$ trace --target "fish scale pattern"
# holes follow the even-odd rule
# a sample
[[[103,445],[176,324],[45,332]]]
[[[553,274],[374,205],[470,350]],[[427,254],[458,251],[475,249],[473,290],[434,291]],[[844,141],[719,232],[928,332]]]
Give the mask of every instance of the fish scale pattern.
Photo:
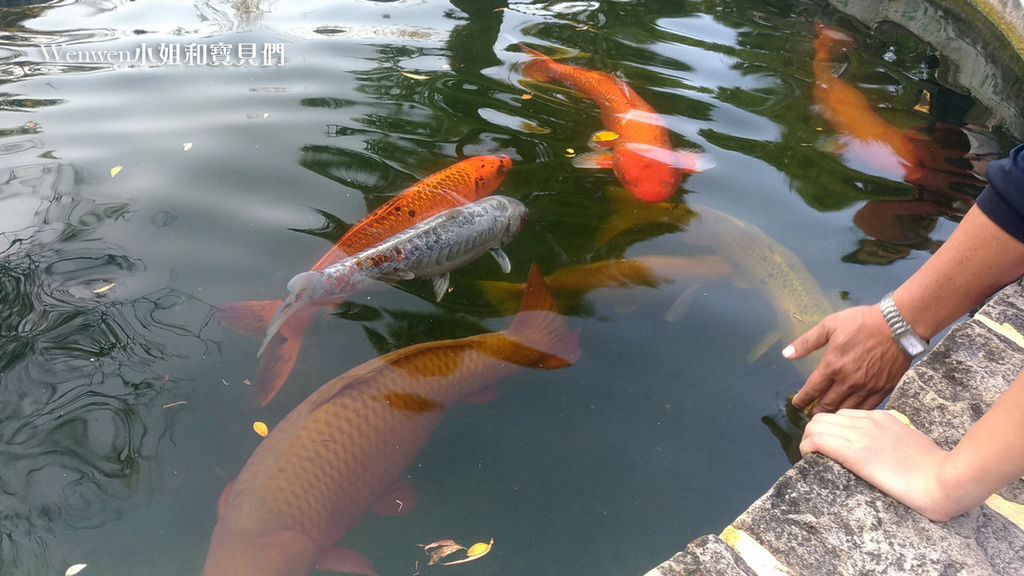
[[[549,340],[566,339],[568,331],[556,313],[541,310],[524,313],[531,316],[524,342],[506,331],[413,346],[373,359],[325,384],[288,415],[259,446],[229,491],[224,514],[217,525],[243,532],[288,530],[321,537],[320,546],[327,547],[354,525],[374,503],[387,494],[430,437],[447,406],[526,367],[561,367],[567,360],[555,359],[543,349],[565,345]],[[545,294],[544,304],[553,305],[550,294]],[[407,399],[396,406],[395,398]]]
[[[312,270],[319,271],[345,257],[369,248],[425,219],[449,209],[483,198],[494,192],[511,166],[511,160],[505,155],[471,157],[433,174],[416,183],[376,209],[354,226],[313,266]]]

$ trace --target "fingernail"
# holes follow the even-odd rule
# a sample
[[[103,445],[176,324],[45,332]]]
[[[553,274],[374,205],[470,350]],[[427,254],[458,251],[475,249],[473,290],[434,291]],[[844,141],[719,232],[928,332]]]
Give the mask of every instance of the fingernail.
[[[792,357],[795,353],[795,349],[793,345],[787,345],[782,351],[782,355],[784,358],[788,358]]]

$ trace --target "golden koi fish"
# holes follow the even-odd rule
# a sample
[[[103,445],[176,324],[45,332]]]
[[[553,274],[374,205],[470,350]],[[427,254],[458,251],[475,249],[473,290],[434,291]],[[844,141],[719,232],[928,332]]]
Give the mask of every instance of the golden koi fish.
[[[507,331],[415,345],[375,358],[326,383],[286,416],[261,443],[222,496],[202,576],[302,576],[316,568],[359,574],[375,574],[370,562],[358,553],[334,545],[376,503],[384,503],[406,469],[417,456],[448,407],[483,391],[502,379],[524,368],[558,369],[572,364],[579,356],[576,333],[568,329],[534,265],[520,311]]]

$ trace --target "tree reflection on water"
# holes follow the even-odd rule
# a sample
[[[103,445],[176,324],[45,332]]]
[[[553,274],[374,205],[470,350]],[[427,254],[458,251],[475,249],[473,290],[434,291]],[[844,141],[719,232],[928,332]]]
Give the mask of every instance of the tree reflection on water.
[[[52,546],[54,531],[102,526],[146,494],[154,483],[154,467],[142,464],[154,458],[175,413],[161,408],[180,383],[159,372],[163,363],[188,351],[206,352],[200,333],[207,320],[209,308],[191,296],[166,287],[135,296],[140,289],[133,277],[145,270],[145,264],[103,239],[104,227],[133,215],[129,203],[120,202],[100,203],[75,194],[76,172],[70,165],[53,163],[10,168],[0,189],[5,219],[0,255],[0,404],[0,573],[51,573],[65,552]]]

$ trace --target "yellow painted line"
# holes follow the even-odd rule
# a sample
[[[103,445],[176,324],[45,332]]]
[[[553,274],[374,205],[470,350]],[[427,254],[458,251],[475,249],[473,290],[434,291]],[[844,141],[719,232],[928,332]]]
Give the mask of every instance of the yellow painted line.
[[[1020,347],[1024,348],[1024,336],[1012,326],[1007,323],[998,323],[990,318],[979,314],[975,314],[974,318],[992,330],[1008,338]]]
[[[766,549],[752,537],[748,534],[730,524],[723,531],[719,536],[738,553],[753,571],[759,576],[792,576],[790,572]]]
[[[1022,530],[1024,530],[1024,505],[1009,501],[996,494],[994,494],[987,499],[985,503],[996,512],[1015,524]]]

